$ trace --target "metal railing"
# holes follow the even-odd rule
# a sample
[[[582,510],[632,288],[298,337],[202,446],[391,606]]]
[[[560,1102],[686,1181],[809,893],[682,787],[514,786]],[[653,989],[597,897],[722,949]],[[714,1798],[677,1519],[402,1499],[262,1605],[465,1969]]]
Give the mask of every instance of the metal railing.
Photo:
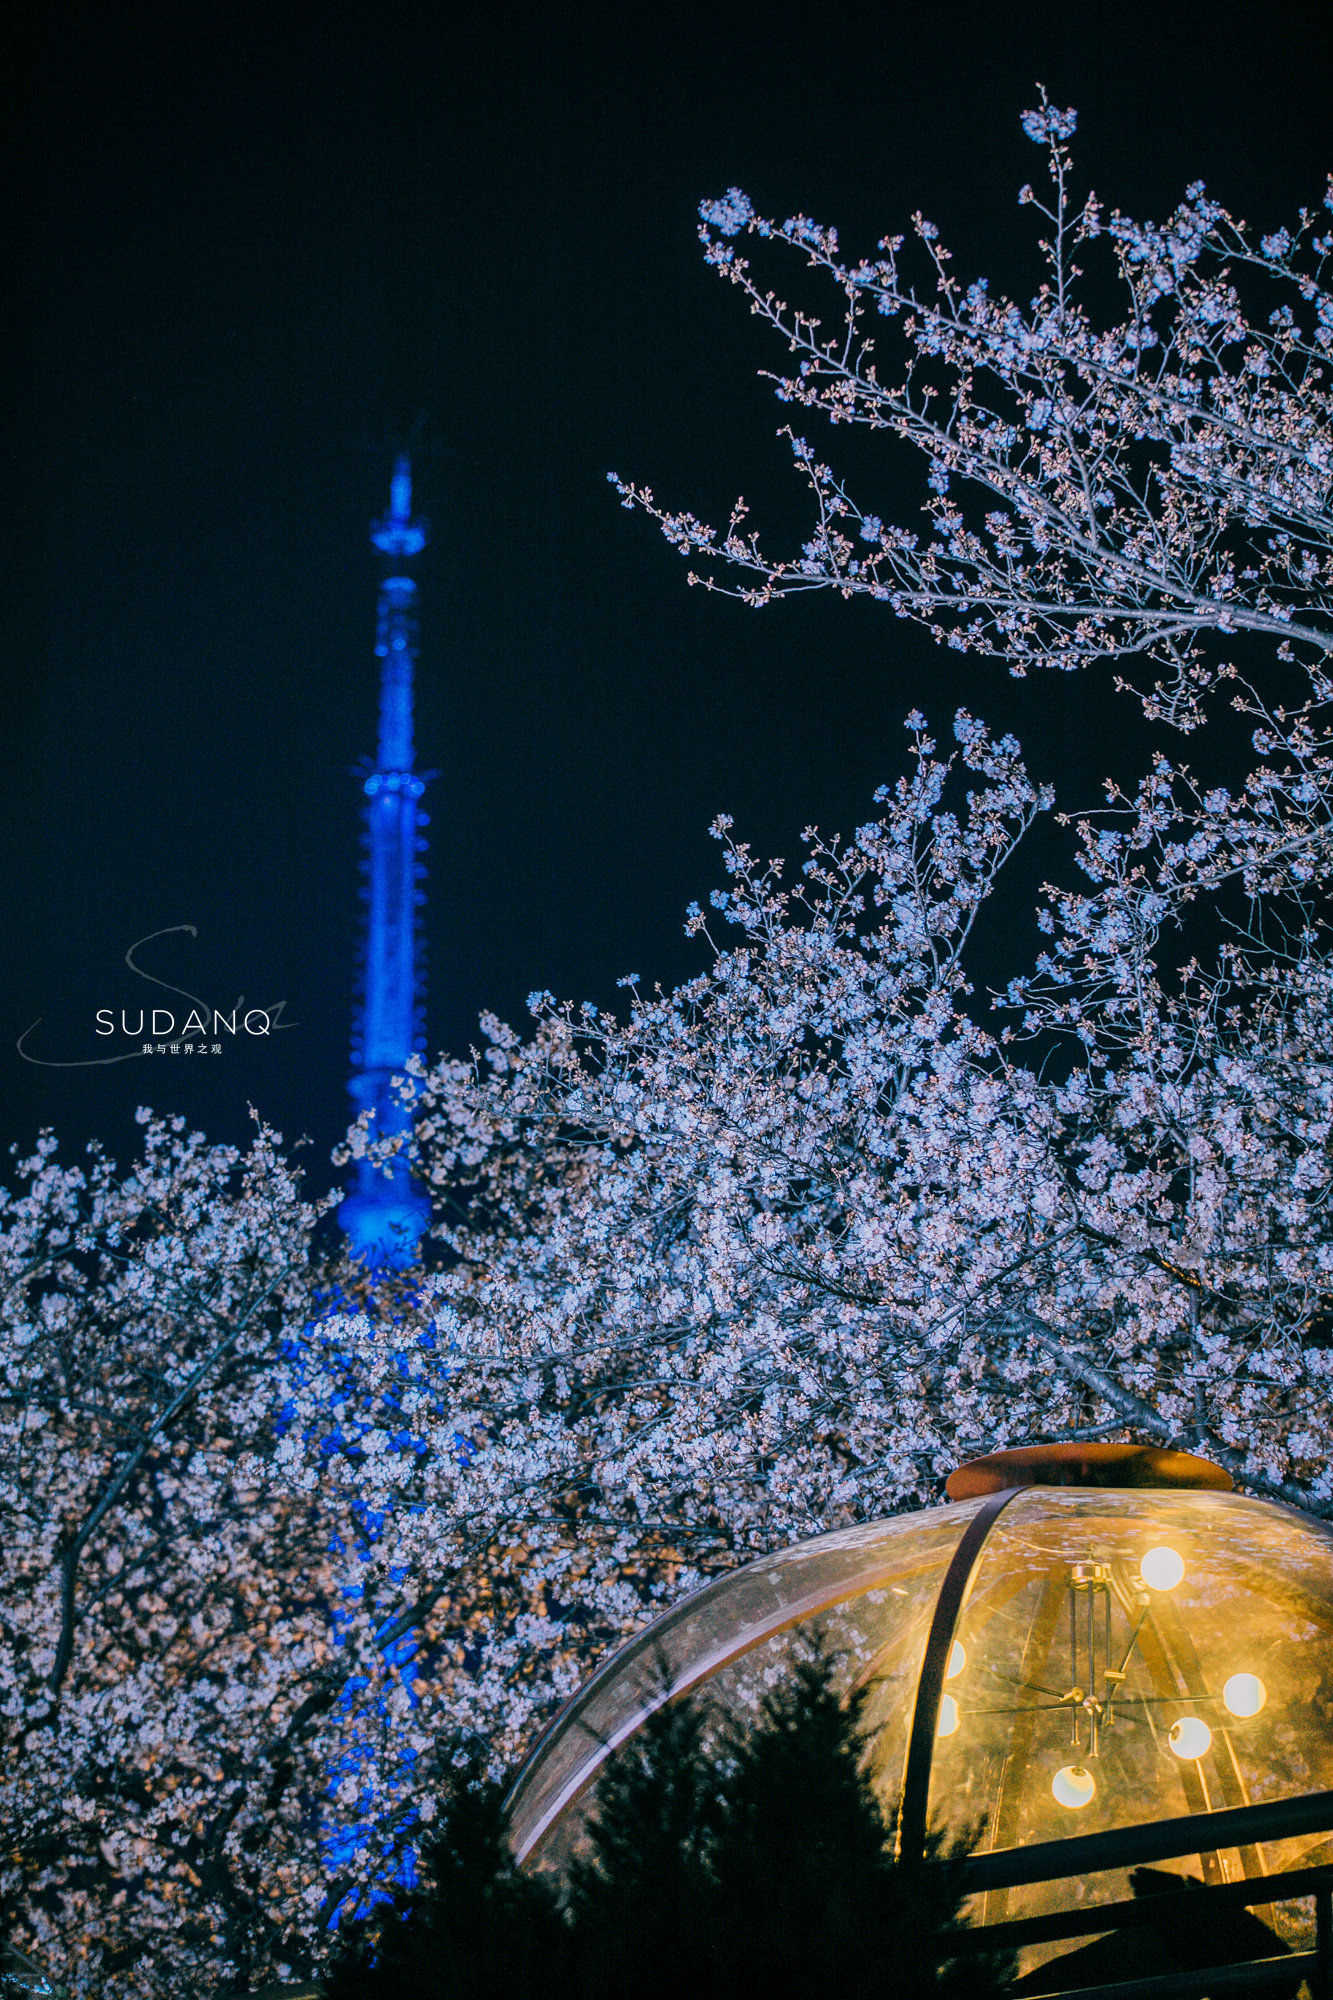
[[[1042,1999],[1113,2000],[1221,2000],[1229,1993],[1294,1992],[1304,1978],[1313,2000],[1333,2000],[1333,1866],[1332,1862],[1232,1883],[1190,1887],[1126,1901],[1097,1904],[975,1926],[952,1943],[956,1953],[1006,1952],[1023,1946],[1140,1928],[1168,1930],[1177,1918],[1196,1931],[1214,1914],[1313,1896],[1316,1920],[1315,1949],[1093,1986],[1061,1986],[1059,1958],[1042,1968],[1052,1980]],[[1056,1881],[1095,1872],[1333,1831],[1333,1791],[1273,1803],[1228,1809],[1028,1846],[975,1854],[955,1866],[961,1893],[971,1894]]]

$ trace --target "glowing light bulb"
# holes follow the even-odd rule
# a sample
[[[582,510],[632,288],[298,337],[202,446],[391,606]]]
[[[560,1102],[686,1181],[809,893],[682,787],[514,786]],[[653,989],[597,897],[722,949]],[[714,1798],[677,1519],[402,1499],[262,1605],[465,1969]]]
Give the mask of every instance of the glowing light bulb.
[[[1209,1749],[1212,1739],[1212,1733],[1208,1725],[1200,1718],[1186,1717],[1176,1721],[1171,1728],[1168,1740],[1169,1746],[1175,1755],[1185,1761],[1191,1761],[1202,1757]]]
[[[960,1721],[960,1714],[956,1700],[946,1693],[941,1699],[937,1729],[937,1737],[948,1737],[957,1731]]]
[[[1267,1693],[1264,1683],[1254,1674],[1240,1673],[1230,1677],[1223,1687],[1223,1700],[1228,1710],[1237,1717],[1246,1718],[1256,1715],[1265,1705]]]
[[[1176,1551],[1166,1547],[1157,1547],[1146,1552],[1141,1561],[1140,1570],[1144,1581],[1153,1589],[1164,1592],[1174,1589],[1182,1580],[1185,1572],[1183,1560]]]
[[[946,1668],[946,1679],[952,1679],[962,1672],[966,1664],[966,1653],[965,1649],[960,1641],[955,1640],[952,1645]]]
[[[1081,1766],[1065,1766],[1057,1771],[1052,1782],[1052,1792],[1058,1803],[1070,1809],[1079,1809],[1087,1805],[1094,1796],[1095,1783],[1091,1773]]]

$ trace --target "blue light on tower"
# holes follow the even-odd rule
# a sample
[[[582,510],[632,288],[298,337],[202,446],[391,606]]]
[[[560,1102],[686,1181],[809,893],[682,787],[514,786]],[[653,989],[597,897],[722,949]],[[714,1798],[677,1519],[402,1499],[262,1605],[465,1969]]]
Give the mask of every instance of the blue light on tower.
[[[363,987],[354,1032],[351,1094],[358,1108],[372,1112],[372,1134],[402,1133],[411,1122],[392,1092],[392,1077],[403,1075],[410,1055],[424,1049],[424,986],[418,910],[424,898],[417,885],[426,872],[417,857],[426,848],[420,830],[428,821],[419,804],[426,779],[414,770],[413,705],[417,586],[408,569],[427,543],[429,523],[413,516],[410,462],[401,455],[393,472],[388,515],[371,526],[371,544],[390,561],[380,587],[376,649],[382,663],[378,755],[364,783],[366,800],[368,900]],[[401,1162],[389,1174],[362,1161],[354,1188],[337,1211],[353,1254],[375,1267],[410,1265],[429,1220],[429,1202]]]

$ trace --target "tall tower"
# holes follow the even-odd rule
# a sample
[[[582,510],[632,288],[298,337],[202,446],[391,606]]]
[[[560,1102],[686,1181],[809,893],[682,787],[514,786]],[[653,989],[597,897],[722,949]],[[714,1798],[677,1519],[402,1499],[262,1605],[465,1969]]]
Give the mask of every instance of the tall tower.
[[[425,1047],[423,956],[417,913],[424,896],[417,886],[426,871],[418,859],[426,844],[419,831],[427,820],[419,805],[426,779],[414,769],[413,676],[417,634],[417,585],[409,570],[428,540],[429,523],[412,515],[411,465],[405,455],[398,457],[391,483],[389,513],[370,528],[371,545],[386,558],[379,594],[376,651],[382,663],[377,759],[365,777],[367,909],[363,982],[354,1027],[350,1092],[359,1110],[372,1111],[372,1134],[399,1133],[410,1123],[391,1090],[391,1078],[404,1072],[409,1056]],[[340,1204],[338,1215],[352,1251],[370,1265],[399,1267],[412,1263],[429,1218],[429,1202],[400,1162],[390,1175],[364,1161],[358,1165],[355,1189]]]

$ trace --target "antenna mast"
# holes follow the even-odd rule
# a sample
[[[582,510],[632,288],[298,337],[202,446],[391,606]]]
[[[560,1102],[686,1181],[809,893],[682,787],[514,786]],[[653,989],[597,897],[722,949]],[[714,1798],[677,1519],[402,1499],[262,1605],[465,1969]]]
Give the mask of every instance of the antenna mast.
[[[354,1020],[350,1093],[359,1110],[372,1112],[372,1136],[406,1132],[411,1120],[393,1093],[392,1080],[404,1074],[410,1056],[424,1049],[424,952],[418,917],[422,891],[425,814],[419,805],[427,777],[416,772],[413,733],[413,674],[417,648],[417,584],[410,569],[428,541],[430,523],[413,515],[411,465],[405,453],[397,458],[391,483],[389,512],[370,528],[371,545],[387,559],[379,593],[376,650],[382,664],[377,759],[364,778],[367,912],[360,1002]],[[337,1214],[354,1254],[373,1267],[411,1265],[429,1220],[430,1203],[400,1159],[388,1174],[368,1162],[359,1162],[355,1189],[341,1203]]]

